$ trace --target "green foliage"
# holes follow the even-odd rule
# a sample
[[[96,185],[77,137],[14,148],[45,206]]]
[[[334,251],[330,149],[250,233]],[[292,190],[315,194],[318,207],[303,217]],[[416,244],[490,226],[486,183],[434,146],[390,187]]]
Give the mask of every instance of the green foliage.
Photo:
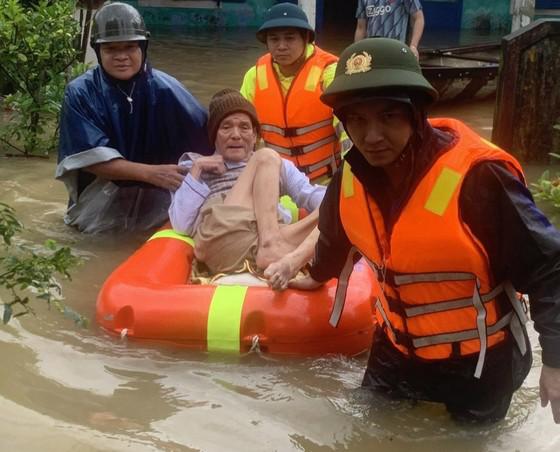
[[[80,32],[78,23],[73,17],[75,0],[60,0],[56,1],[38,0],[26,9],[21,0],[0,0],[0,77],[16,90],[4,99],[4,107],[12,111],[11,117],[0,131],[0,139],[6,144],[25,155],[36,154],[46,155],[54,147],[56,139],[56,126],[61,106],[64,88],[70,73],[69,69],[77,62],[78,54],[76,47]],[[83,64],[79,69],[83,71]]]
[[[560,173],[557,173],[553,176],[551,176],[550,171],[546,170],[541,176],[536,183],[531,183],[531,190],[536,200],[540,200],[548,202],[556,209],[560,209]],[[549,153],[549,155],[556,159],[560,159],[560,154],[554,153]],[[560,131],[560,125],[555,125],[554,128]]]
[[[2,322],[7,323],[12,318],[35,312],[30,305],[31,299],[44,300],[49,306],[53,306],[80,325],[84,326],[88,323],[86,319],[65,305],[63,301],[61,287],[55,276],[59,275],[70,280],[69,269],[78,264],[78,259],[73,255],[68,247],[59,247],[53,240],[47,240],[41,249],[37,251],[23,245],[14,246],[12,239],[24,228],[18,220],[12,207],[0,202],[0,237],[3,242],[0,249],[0,287],[5,289],[11,294],[11,301],[2,303],[4,308]]]

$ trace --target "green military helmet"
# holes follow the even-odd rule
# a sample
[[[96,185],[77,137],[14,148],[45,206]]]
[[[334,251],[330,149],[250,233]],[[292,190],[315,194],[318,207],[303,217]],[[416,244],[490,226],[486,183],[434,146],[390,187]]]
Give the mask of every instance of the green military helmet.
[[[313,42],[315,38],[315,32],[313,28],[309,23],[306,13],[298,6],[290,3],[285,2],[274,5],[265,12],[264,22],[258,30],[256,35],[258,40],[266,44],[266,32],[271,29],[276,28],[296,28],[305,30],[309,32],[309,42]]]
[[[99,44],[111,42],[134,41],[147,41],[149,37],[149,33],[146,29],[144,21],[141,15],[133,6],[119,2],[105,4],[98,10],[93,19],[92,34],[90,42],[91,46],[94,47]]]
[[[408,46],[397,40],[386,38],[369,38],[357,42],[349,46],[342,52],[336,69],[334,79],[325,91],[321,97],[322,101],[336,110],[344,106],[366,100],[370,97],[408,98],[421,96],[425,107],[438,99],[438,93],[423,75],[417,59]]]

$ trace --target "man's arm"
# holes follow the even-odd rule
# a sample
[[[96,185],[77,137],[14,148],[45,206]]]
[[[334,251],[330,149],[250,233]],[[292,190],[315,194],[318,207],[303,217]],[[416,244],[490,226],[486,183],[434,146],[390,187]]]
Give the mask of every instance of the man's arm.
[[[153,165],[134,162],[129,161],[123,158],[119,158],[108,161],[88,166],[82,169],[106,180],[119,180],[136,181],[146,183],[172,191],[176,190],[180,187],[185,175],[188,171],[187,169],[178,165],[171,164]]]
[[[424,15],[422,10],[419,10],[412,14],[411,15],[411,34],[409,46],[417,58],[418,60],[419,56],[418,47],[423,34],[425,24],[425,20]]]
[[[485,163],[477,166],[467,175],[460,196],[461,214],[466,224],[480,241],[487,253],[494,278],[497,282],[510,280],[518,292],[529,293],[531,316],[538,334],[542,350],[542,367],[540,383],[541,402],[544,407],[550,402],[555,423],[560,423],[560,234],[534,204],[530,193],[521,180],[498,163]]]
[[[365,18],[358,18],[357,20],[355,32],[354,37],[354,42],[360,41],[361,40],[367,37],[367,19]]]

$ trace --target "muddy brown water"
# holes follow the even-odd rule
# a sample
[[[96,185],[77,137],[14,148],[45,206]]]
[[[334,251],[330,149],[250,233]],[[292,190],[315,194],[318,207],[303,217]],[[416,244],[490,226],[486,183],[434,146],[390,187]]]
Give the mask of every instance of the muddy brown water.
[[[55,160],[0,159],[0,200],[14,206],[27,229],[21,241],[30,244],[53,238],[72,247],[84,260],[73,272],[73,281],[63,283],[67,303],[93,321],[87,330],[75,326],[66,318],[39,306],[36,315],[0,327],[0,450],[5,451],[130,451],[292,451],[431,451],[435,450],[472,451],[560,451],[560,427],[553,424],[549,409],[541,409],[537,398],[541,356],[533,330],[534,367],[522,388],[516,393],[506,419],[491,427],[456,426],[439,405],[426,403],[387,402],[359,389],[367,357],[333,357],[287,360],[254,354],[238,357],[216,356],[114,338],[96,326],[94,320],[96,295],[108,274],[145,240],[145,236],[82,236],[62,223],[67,198],[62,184],[53,180]],[[155,34],[149,49],[153,65],[178,77],[204,104],[219,88],[240,86],[243,74],[262,50],[250,31],[200,32],[188,35]],[[461,118],[487,138],[491,133],[493,100],[439,106],[432,114]],[[339,39],[325,40],[325,47],[338,51],[343,45]],[[531,175],[539,174],[542,168],[530,167]]]

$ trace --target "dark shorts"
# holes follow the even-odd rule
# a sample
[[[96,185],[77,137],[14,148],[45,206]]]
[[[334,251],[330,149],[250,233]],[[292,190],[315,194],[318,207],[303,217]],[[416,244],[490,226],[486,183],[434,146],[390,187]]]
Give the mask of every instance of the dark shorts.
[[[390,397],[443,403],[453,418],[462,421],[495,422],[504,418],[510,405],[513,392],[519,388],[530,370],[533,361],[527,336],[527,353],[523,357],[514,343],[508,340],[488,351],[480,380],[473,377],[478,357],[454,358],[439,362],[428,362],[408,358],[394,347],[380,328],[375,334],[367,368],[362,385],[373,390],[384,393]]]

